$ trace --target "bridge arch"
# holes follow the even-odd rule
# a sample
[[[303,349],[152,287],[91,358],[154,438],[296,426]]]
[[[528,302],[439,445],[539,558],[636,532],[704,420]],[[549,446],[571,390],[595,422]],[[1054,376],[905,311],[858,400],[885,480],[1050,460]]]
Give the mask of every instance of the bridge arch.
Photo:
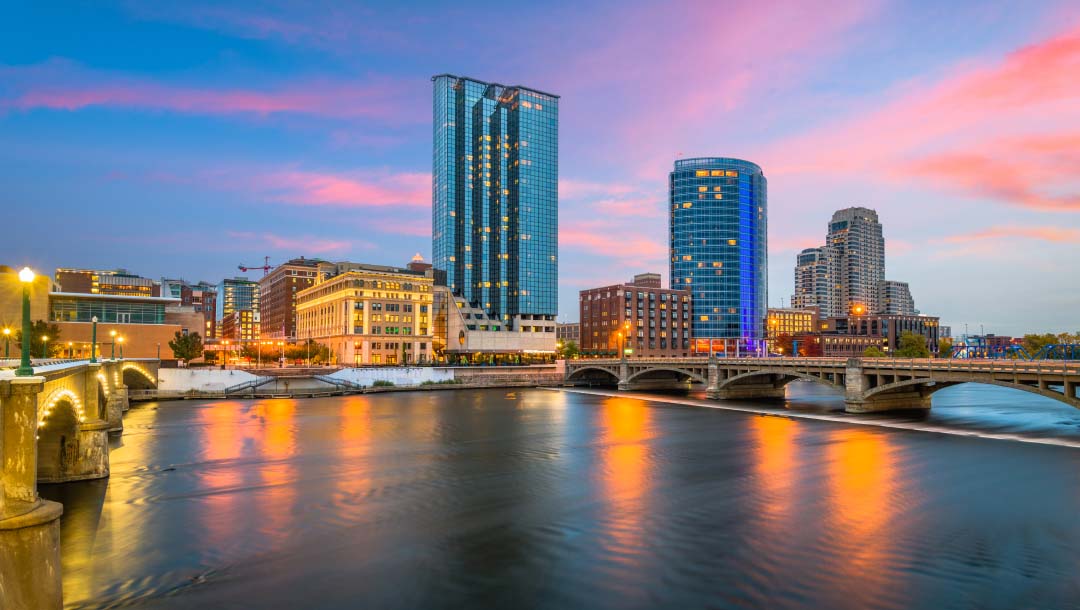
[[[845,389],[842,384],[831,381],[826,378],[785,368],[769,368],[742,373],[719,381],[718,388],[722,389],[764,377],[774,381],[774,386],[778,388],[786,386],[790,382],[801,380],[813,382],[837,389]]]
[[[157,379],[141,366],[134,363],[123,363],[121,370],[122,374],[121,379],[124,385],[131,389],[154,389],[157,385]]]
[[[37,477],[40,482],[60,482],[68,479],[71,473],[76,471],[80,447],[79,428],[86,418],[81,401],[73,391],[63,388],[52,391],[41,404],[37,426]]]
[[[599,366],[585,366],[576,369],[566,377],[568,381],[601,381],[616,384],[619,382],[619,374],[607,367]]]
[[[965,384],[988,385],[1018,390],[1057,400],[1076,408],[1080,408],[1080,399],[1071,399],[1062,392],[1037,387],[1039,386],[996,380],[974,380],[970,381],[944,380],[925,378],[915,378],[882,385],[865,392],[864,398],[871,401],[908,388],[917,388],[921,395],[929,396],[943,389]]]
[[[692,381],[703,384],[707,383],[707,379],[692,371],[675,367],[652,367],[640,370],[630,375],[627,381],[631,382],[636,381],[643,381],[644,377],[652,375],[656,373],[673,373],[680,377],[678,381]]]

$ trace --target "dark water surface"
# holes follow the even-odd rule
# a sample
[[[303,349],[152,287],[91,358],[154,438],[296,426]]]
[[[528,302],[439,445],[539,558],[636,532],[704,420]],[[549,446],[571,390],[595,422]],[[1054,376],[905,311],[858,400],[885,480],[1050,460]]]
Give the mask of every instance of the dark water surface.
[[[61,527],[66,601],[71,608],[840,608],[1080,608],[1080,449],[860,426],[541,390],[485,390],[388,394],[300,400],[226,400],[136,405],[125,417],[125,433],[112,453],[112,477],[106,481],[43,487],[43,494],[66,504]],[[930,422],[972,430],[1004,430],[1043,437],[1077,438],[1080,413],[1051,401],[1003,389],[962,390],[964,385],[936,395]],[[791,410],[842,409],[835,398],[794,386]]]

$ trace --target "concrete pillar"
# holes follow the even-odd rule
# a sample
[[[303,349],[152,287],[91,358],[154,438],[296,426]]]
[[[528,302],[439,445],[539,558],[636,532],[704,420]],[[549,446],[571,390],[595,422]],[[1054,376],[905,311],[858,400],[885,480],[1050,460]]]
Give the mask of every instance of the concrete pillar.
[[[719,397],[719,368],[717,360],[715,357],[710,357],[708,363],[707,383],[706,392],[706,397],[715,399]]]
[[[60,610],[63,605],[60,557],[60,538],[59,523],[63,508],[58,502],[40,500],[35,503],[30,511],[16,516],[0,520],[0,547],[3,551],[0,555],[0,606],[7,610]]]
[[[845,370],[845,403],[861,402],[865,393],[869,388],[869,378],[864,374],[860,358],[848,358]]]
[[[6,506],[1,507],[4,515],[11,514],[18,504],[31,505],[38,501],[36,489],[37,473],[37,400],[44,387],[44,377],[23,377],[0,381],[0,430],[2,434],[3,468],[3,494]]]
[[[126,386],[122,386],[113,390],[108,396],[107,401],[107,414],[108,432],[123,432],[122,414],[129,409],[129,403],[128,392]]]
[[[37,399],[44,386],[44,379],[38,376],[0,380],[0,468],[0,596],[0,608],[16,610],[59,609],[63,606],[60,572],[59,539],[59,520],[63,507],[58,503],[40,500],[37,495]]]
[[[630,389],[630,383],[629,379],[630,375],[628,362],[624,357],[620,363],[618,389],[624,391]]]

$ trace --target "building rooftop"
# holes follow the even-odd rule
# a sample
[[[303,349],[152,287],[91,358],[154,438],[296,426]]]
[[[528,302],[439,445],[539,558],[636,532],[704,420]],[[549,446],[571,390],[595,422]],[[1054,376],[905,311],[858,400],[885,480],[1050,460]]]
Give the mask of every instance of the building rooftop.
[[[115,295],[105,294],[83,293],[51,292],[49,297],[66,297],[91,300],[141,302],[158,303],[167,305],[181,302],[179,298],[163,297],[139,296]]]

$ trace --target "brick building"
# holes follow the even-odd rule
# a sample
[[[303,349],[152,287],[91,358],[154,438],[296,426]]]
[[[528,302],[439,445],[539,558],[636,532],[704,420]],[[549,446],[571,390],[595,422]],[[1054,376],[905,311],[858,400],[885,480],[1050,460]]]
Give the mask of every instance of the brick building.
[[[627,349],[630,357],[685,357],[691,355],[691,297],[688,291],[661,288],[659,274],[639,274],[629,283],[585,290],[579,294],[580,322],[580,349],[583,356],[618,356],[620,348]]]

